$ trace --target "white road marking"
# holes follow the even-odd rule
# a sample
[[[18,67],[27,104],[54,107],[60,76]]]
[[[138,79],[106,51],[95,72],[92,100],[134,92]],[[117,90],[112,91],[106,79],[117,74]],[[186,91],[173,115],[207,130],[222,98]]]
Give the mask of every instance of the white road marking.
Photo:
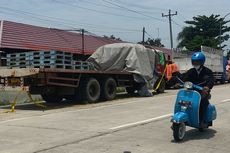
[[[173,115],[171,114],[168,114],[164,115],[157,117],[144,120],[132,123],[130,123],[114,127],[110,128],[110,130],[116,130],[124,128],[133,126],[138,125],[139,125],[155,121],[170,117]]]
[[[224,99],[226,100],[222,100],[221,102],[225,102],[230,101],[230,99]]]
[[[42,117],[54,115],[64,113],[68,113],[79,112],[83,111],[94,110],[98,109],[107,108],[115,106],[120,106],[124,105],[138,102],[142,102],[146,100],[147,99],[152,98],[150,97],[146,98],[141,98],[137,100],[133,100],[129,102],[120,103],[116,104],[109,104],[105,106],[95,106],[88,108],[81,108],[77,110],[72,110],[59,112],[55,112],[46,114],[31,116],[18,118],[6,120],[4,121],[0,121],[0,124],[9,123],[7,122],[17,121],[29,119],[34,118],[40,118]],[[154,100],[157,99],[161,98],[172,97],[177,96],[175,95],[169,95],[165,96],[154,97],[153,95]]]

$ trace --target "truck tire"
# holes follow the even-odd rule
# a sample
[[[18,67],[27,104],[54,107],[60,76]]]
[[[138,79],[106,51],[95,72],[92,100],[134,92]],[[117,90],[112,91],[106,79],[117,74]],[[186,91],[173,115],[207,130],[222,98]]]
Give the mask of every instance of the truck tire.
[[[115,79],[114,79],[111,77],[107,78],[104,82],[102,79],[101,84],[101,99],[104,100],[111,100],[115,98],[116,96],[116,91],[117,85]]]
[[[83,83],[82,86],[82,90],[80,90],[84,93],[82,93],[82,97],[83,99],[81,100],[88,102],[88,103],[92,103],[97,102],[100,96],[100,85],[98,81],[94,78],[88,78],[90,79],[86,79]]]
[[[62,101],[62,97],[61,97],[57,95],[54,94],[50,95],[41,95],[44,101],[46,101],[46,103],[58,103]]]

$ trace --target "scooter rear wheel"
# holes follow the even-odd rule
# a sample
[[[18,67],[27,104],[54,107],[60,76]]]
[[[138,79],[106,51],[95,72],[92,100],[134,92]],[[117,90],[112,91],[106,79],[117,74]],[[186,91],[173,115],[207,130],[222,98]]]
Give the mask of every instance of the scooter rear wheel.
[[[174,140],[178,142],[183,140],[184,136],[185,136],[186,128],[185,123],[173,123],[173,134]]]

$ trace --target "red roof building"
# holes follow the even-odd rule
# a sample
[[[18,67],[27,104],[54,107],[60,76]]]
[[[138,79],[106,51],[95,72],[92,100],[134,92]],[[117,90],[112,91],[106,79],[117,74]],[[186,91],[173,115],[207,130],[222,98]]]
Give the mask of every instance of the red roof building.
[[[88,35],[84,35],[84,36],[80,33],[69,32],[64,30],[48,28],[18,23],[7,21],[0,21],[0,47],[1,51],[9,52],[22,50],[25,51],[48,51],[52,50],[68,52],[79,54],[89,55],[93,53],[96,49],[103,45],[112,43],[121,42],[121,41],[114,40],[106,38]]]

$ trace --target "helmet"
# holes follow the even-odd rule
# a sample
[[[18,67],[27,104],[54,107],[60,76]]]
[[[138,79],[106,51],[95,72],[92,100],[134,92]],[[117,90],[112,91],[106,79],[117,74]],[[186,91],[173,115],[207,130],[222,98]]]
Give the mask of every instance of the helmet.
[[[205,62],[205,58],[206,59],[204,54],[200,51],[198,52],[193,53],[191,59],[192,63],[196,61],[200,61],[203,66]]]

